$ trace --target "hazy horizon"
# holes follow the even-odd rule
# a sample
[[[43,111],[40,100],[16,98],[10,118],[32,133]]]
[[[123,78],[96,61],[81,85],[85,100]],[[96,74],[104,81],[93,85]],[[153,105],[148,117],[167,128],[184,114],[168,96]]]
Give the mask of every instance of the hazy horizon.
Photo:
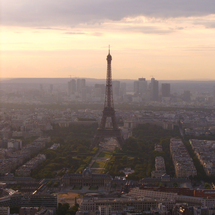
[[[80,77],[68,77],[70,78],[64,77],[57,78],[51,77],[20,77],[8,78],[4,78],[0,77],[0,80],[9,80],[26,79],[63,79],[67,80],[74,79],[81,79],[98,80],[106,80],[106,77],[102,78],[96,78]],[[215,80],[215,79],[170,79],[172,80],[166,79],[158,79],[154,78],[157,80],[161,82],[167,81],[172,82],[214,82]],[[132,78],[128,79],[118,78],[119,79],[113,78],[112,79],[112,80],[127,81],[134,81],[139,79],[133,79]],[[151,78],[147,79],[145,80],[147,81],[151,81]],[[141,78],[145,78],[143,77],[138,77]]]

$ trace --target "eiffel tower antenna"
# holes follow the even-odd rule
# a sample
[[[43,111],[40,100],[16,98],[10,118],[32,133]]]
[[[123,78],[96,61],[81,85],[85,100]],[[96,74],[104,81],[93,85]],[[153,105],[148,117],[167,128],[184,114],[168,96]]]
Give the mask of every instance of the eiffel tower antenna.
[[[96,134],[93,141],[92,146],[92,147],[97,146],[98,146],[101,141],[106,137],[115,137],[120,145],[121,146],[123,145],[124,141],[123,137],[122,136],[121,131],[118,126],[116,119],[115,113],[113,100],[112,81],[112,74],[111,65],[112,57],[110,54],[110,45],[109,48],[108,54],[106,59],[107,61],[107,70],[106,83],[105,100],[103,113],[101,121]],[[107,118],[110,118],[112,122],[112,128],[106,128],[106,124]]]

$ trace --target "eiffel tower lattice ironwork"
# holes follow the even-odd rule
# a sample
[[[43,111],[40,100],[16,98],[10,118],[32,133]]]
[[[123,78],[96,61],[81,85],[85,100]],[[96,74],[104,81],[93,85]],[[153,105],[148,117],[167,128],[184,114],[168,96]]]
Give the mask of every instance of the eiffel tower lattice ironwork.
[[[112,57],[110,54],[110,49],[109,47],[109,52],[107,56],[107,70],[106,85],[105,100],[103,113],[101,121],[96,134],[93,141],[93,146],[98,146],[100,142],[101,141],[105,138],[108,137],[112,137],[116,138],[121,147],[123,145],[124,141],[121,131],[118,126],[116,119],[113,100],[112,82],[112,78],[111,65]],[[112,127],[106,127],[107,118],[110,118],[112,123]]]

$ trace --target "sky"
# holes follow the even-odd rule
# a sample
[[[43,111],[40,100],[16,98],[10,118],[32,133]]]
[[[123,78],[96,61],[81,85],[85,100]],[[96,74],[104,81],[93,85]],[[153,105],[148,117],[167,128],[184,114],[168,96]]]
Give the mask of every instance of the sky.
[[[158,80],[215,80],[215,0],[60,0],[1,0],[1,16],[0,22],[1,26],[0,55],[1,78],[67,78],[71,77],[88,78],[106,78],[106,59],[109,44],[111,48],[113,79],[136,79],[144,76],[148,81],[152,77]]]

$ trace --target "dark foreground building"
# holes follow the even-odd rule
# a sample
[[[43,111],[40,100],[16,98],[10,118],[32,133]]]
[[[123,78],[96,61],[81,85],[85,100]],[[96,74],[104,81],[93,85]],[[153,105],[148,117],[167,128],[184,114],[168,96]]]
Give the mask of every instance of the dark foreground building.
[[[57,195],[45,194],[47,195],[42,194],[38,194],[24,195],[18,192],[15,192],[15,193],[3,196],[0,199],[0,207],[11,207],[15,206],[28,207],[40,207],[53,208],[57,208],[58,204],[58,200]]]
[[[110,175],[106,174],[93,174],[89,168],[87,168],[81,173],[65,174],[62,178],[63,185],[66,186],[101,186],[105,187],[110,186],[110,183],[112,179]]]

